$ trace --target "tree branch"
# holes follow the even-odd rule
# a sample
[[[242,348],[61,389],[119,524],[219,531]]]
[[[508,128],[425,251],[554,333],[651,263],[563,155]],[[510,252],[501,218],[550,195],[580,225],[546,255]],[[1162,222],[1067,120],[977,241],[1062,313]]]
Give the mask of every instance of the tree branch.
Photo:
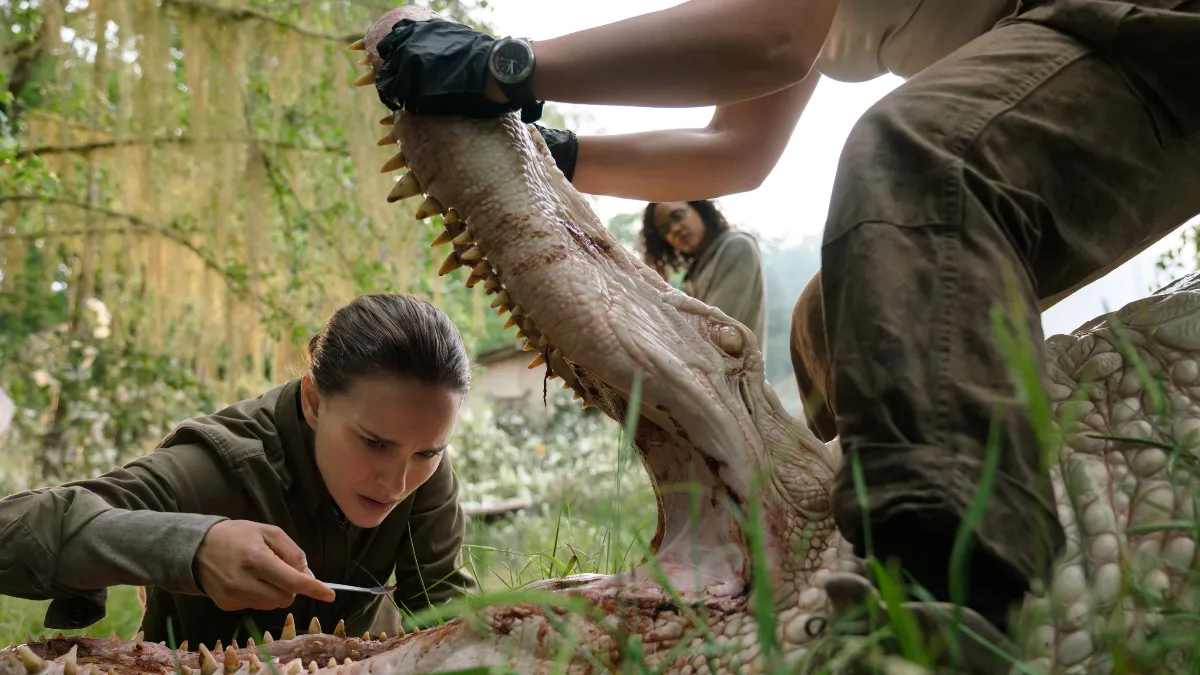
[[[172,229],[146,220],[136,215],[122,212],[70,199],[29,195],[0,195],[0,204],[9,201],[23,201],[47,203],[66,206],[112,218],[126,221],[141,231],[162,236],[188,249],[202,261],[207,268],[219,274],[238,296],[244,299],[263,304],[278,314],[289,318],[294,322],[298,320],[295,314],[265,297],[256,297],[247,287],[244,281],[226,270],[215,260],[186,238],[183,234]],[[26,239],[32,237],[62,236],[76,231],[62,231],[52,230],[39,232],[34,235],[20,234],[15,235],[0,233],[0,241],[12,238]],[[104,234],[121,231],[105,229],[97,233]]]
[[[169,136],[146,139],[121,139],[62,146],[41,146],[19,151],[16,155],[17,159],[35,155],[44,155],[64,153],[85,153],[97,150],[147,145],[161,145],[171,143],[187,144],[256,143],[269,147],[349,155],[349,148],[337,146],[317,146],[303,145],[292,142],[267,140],[252,138],[245,139],[212,137],[206,138],[199,138],[188,136],[173,137]]]
[[[204,14],[225,21],[259,20],[317,39],[334,41],[346,46],[363,37],[366,30],[356,33],[334,34],[311,29],[278,19],[258,10],[220,6],[199,0],[163,0],[163,9],[174,7],[188,14]]]

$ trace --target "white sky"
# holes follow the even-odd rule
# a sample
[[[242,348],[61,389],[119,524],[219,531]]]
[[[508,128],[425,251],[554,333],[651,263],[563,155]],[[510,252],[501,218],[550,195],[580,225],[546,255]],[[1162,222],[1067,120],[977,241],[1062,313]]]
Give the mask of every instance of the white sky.
[[[872,104],[903,81],[889,75],[866,83],[848,84],[825,79],[820,82],[775,170],[758,190],[725,197],[718,200],[727,217],[739,228],[795,243],[807,236],[818,236],[823,229],[834,175],[841,148],[854,122]],[[547,39],[675,6],[680,0],[490,0],[491,8],[482,15],[494,28],[497,34],[540,39]],[[1144,296],[1167,280],[1158,278],[1153,265],[1158,254],[1179,240],[1177,232],[1047,312],[1042,318],[1046,335],[1068,332],[1105,311],[1113,310]],[[706,126],[713,108],[669,109],[554,104],[563,111],[590,117],[596,127],[572,130],[589,133],[623,133],[660,129]],[[617,213],[640,211],[645,203],[601,196],[597,201],[597,213],[604,222]]]

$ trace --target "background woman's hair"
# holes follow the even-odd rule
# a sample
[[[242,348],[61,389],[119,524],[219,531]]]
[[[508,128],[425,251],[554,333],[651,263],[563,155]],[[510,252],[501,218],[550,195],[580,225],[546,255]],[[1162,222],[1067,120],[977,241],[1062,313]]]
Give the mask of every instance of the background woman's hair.
[[[659,202],[652,202],[647,204],[643,214],[641,235],[646,263],[662,272],[666,272],[668,268],[679,270],[692,262],[694,256],[680,251],[667,242],[654,221],[654,212]],[[697,200],[685,202],[697,212],[705,227],[706,237],[710,237],[721,231],[731,229],[730,225],[718,208],[711,200]]]
[[[385,374],[412,379],[458,393],[465,393],[470,387],[470,366],[460,333],[448,316],[428,302],[400,294],[365,294],[336,311],[309,343],[307,360],[319,391],[326,396],[336,395],[350,388],[359,377]]]

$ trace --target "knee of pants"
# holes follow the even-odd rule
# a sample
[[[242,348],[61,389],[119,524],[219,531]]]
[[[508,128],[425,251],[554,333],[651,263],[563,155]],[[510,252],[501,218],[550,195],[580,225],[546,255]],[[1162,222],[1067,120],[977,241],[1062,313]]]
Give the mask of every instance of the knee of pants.
[[[805,418],[811,431],[826,443],[836,437],[836,428],[832,406],[829,361],[826,347],[819,271],[806,286],[794,306],[791,320],[790,351]]]
[[[855,123],[843,147],[836,172],[822,245],[828,246],[864,223],[873,222],[905,227],[939,226],[956,221],[957,202],[955,184],[959,162],[954,145],[954,127],[953,112],[944,110],[931,103],[928,96],[902,85],[871,106]]]

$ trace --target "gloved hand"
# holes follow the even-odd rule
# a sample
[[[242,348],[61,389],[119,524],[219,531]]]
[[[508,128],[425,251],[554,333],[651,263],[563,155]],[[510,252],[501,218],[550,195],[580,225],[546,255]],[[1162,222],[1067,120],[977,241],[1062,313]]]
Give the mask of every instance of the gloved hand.
[[[534,124],[545,141],[558,167],[564,174],[569,182],[573,182],[573,175],[576,163],[578,150],[578,141],[576,135],[570,131],[549,128]]]
[[[423,21],[401,20],[394,25],[390,33],[378,43],[377,50],[384,63],[376,75],[376,88],[381,101],[393,111],[403,108],[414,114],[445,114],[475,117],[496,117],[521,109],[521,104],[513,102],[499,103],[486,98],[485,91],[489,76],[487,64],[490,51],[495,39],[462,24],[438,18]]]

